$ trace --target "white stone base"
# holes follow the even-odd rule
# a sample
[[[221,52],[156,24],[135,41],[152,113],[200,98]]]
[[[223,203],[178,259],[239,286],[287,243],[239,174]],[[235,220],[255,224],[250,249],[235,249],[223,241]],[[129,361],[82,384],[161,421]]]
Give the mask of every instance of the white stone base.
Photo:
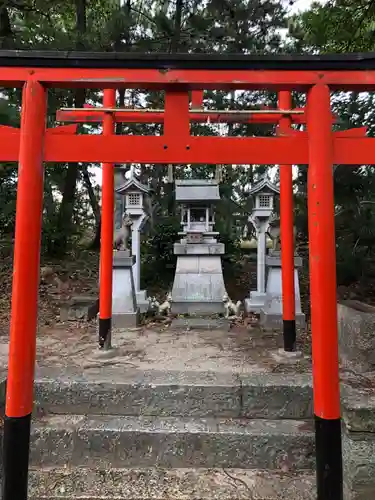
[[[265,293],[256,291],[252,291],[251,293],[250,291],[250,298],[246,298],[245,301],[245,309],[247,313],[251,313],[260,314],[260,313],[263,308],[265,303],[266,295]]]
[[[271,267],[270,265],[268,272],[266,295],[265,303],[260,315],[260,324],[266,328],[279,328],[282,324],[283,319],[282,314],[283,309],[282,304],[282,276],[281,267]],[[305,323],[305,317],[301,310],[301,306],[299,284],[298,271],[296,268],[294,272],[295,294],[295,317],[297,326],[303,327]]]
[[[271,356],[279,363],[281,363],[290,364],[299,362],[303,357],[302,352],[298,351],[288,352],[283,349],[279,349],[275,352],[271,352]]]
[[[134,263],[134,258],[128,256],[121,252],[117,252],[114,256],[113,269],[112,303],[112,318],[114,327],[131,326],[136,326],[138,315],[138,310],[136,298],[132,267]]]
[[[147,291],[145,290],[141,290],[137,292],[136,293],[136,300],[138,308],[140,313],[143,314],[147,312],[149,308],[149,301],[147,298]]]
[[[172,314],[197,314],[199,315],[221,313],[225,312],[223,300],[226,291],[224,282],[222,269],[221,256],[214,253],[215,250],[221,253],[222,249],[222,244],[202,245],[186,245],[178,244],[178,251],[185,247],[188,255],[178,255],[177,259],[176,270],[172,291]],[[194,247],[196,252],[201,247],[201,252],[208,250],[206,255],[190,255],[191,247]]]

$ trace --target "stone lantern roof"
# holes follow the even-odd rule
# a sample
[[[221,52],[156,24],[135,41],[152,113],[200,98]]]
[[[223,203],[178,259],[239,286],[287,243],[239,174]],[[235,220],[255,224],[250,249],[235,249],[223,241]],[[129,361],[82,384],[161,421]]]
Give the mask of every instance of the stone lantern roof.
[[[263,179],[257,183],[250,189],[248,193],[250,196],[253,195],[258,194],[262,192],[272,192],[276,194],[280,194],[280,189],[274,184],[266,177],[263,177]]]
[[[116,189],[117,194],[125,195],[127,191],[139,191],[148,194],[151,192],[151,189],[146,185],[142,183],[137,179],[133,176],[131,176],[130,179]]]

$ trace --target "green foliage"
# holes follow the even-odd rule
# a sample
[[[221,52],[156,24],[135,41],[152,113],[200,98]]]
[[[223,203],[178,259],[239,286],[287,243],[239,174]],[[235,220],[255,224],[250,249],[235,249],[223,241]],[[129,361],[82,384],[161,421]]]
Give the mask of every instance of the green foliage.
[[[0,48],[25,49],[166,52],[274,53],[285,51],[323,52],[374,51],[375,33],[375,9],[373,0],[328,0],[324,5],[314,2],[308,11],[287,19],[285,7],[287,3],[276,0],[165,0],[126,0],[19,0],[3,2],[0,20]],[[335,189],[338,274],[339,282],[347,283],[362,279],[360,262],[372,263],[375,240],[375,170],[371,167],[354,168],[337,166],[334,173]],[[63,255],[88,231],[94,234],[100,226],[95,176],[83,176],[83,168],[79,164],[75,170],[64,164],[49,164],[46,169],[43,226],[43,249],[48,254]],[[159,210],[152,229],[142,242],[143,278],[148,284],[170,284],[175,264],[173,245],[178,238],[180,224],[176,214],[173,185],[167,183],[167,165],[140,165],[138,173],[142,182],[150,184]],[[217,208],[216,227],[226,248],[224,267],[227,277],[234,273],[240,261],[238,218],[246,218],[253,205],[247,194],[249,188],[269,166],[249,165],[223,165],[223,181],[220,187],[222,201]],[[341,129],[366,125],[370,136],[375,134],[374,96],[370,94],[336,93],[333,97],[333,108],[339,118],[336,128]],[[205,107],[212,109],[242,109],[276,104],[276,94],[263,91],[234,93],[207,91],[204,96]],[[17,179],[16,165],[2,164],[0,168],[0,235],[14,234]],[[275,135],[274,126],[248,124],[216,125],[207,123],[192,125],[192,134],[242,136]],[[295,182],[295,218],[298,231],[308,239],[306,200],[307,196],[307,168],[301,166]],[[5,89],[0,96],[0,124],[19,126],[21,97],[21,90]],[[136,89],[119,92],[119,106],[160,108],[164,106],[164,95],[160,92],[142,92]],[[56,126],[55,113],[58,108],[75,106],[78,94],[64,89],[50,89],[48,104],[48,127]],[[175,178],[213,178],[215,166],[197,165],[193,168],[175,166]],[[117,132],[125,134],[161,134],[161,125],[141,124],[117,126]],[[89,90],[85,97],[87,103],[102,105],[102,92]],[[94,133],[101,129],[97,124],[82,128],[81,133]],[[289,27],[289,40],[281,39],[280,30]],[[296,105],[304,104],[304,95],[294,95]]]
[[[375,15],[374,2],[370,0],[329,0],[325,3],[314,2],[309,10],[300,16],[293,16],[288,23],[290,32],[306,49],[318,48],[323,52],[366,52],[374,50],[375,36]]]
[[[168,288],[173,279],[176,262],[176,258],[173,252],[173,244],[178,241],[178,233],[181,228],[179,218],[165,217],[156,224],[148,236],[143,241],[141,246],[142,260],[142,278],[145,287],[153,288],[156,285],[161,288]]]
[[[349,285],[364,278],[363,272],[366,268],[366,275],[373,264],[372,249],[375,243],[375,214],[374,207],[375,169],[371,166],[360,166],[356,168],[337,165],[334,171],[334,177],[336,212],[337,271],[339,284]],[[374,2],[370,0],[329,0],[325,4],[313,3],[310,9],[303,14],[294,16],[290,19],[289,31],[294,40],[294,47],[301,51],[338,52],[365,52],[374,50],[375,34],[375,17]],[[336,129],[343,130],[353,127],[367,126],[369,136],[373,136],[375,129],[374,95],[351,92],[346,93],[338,92],[332,96],[333,110],[338,118]],[[300,168],[297,181],[298,193],[296,201],[298,227],[307,234],[307,211],[304,204],[307,186],[307,168]]]

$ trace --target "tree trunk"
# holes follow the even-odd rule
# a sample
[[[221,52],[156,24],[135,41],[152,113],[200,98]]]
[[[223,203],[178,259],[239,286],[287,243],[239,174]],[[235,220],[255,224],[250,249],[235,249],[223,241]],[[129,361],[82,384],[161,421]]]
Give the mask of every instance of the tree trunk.
[[[0,8],[0,49],[8,49],[12,48],[13,44],[13,32],[11,26],[8,9],[4,4]]]
[[[176,0],[175,22],[174,27],[174,31],[173,35],[171,39],[170,52],[174,53],[178,52],[179,48],[180,41],[181,35],[181,26],[182,16],[183,4],[183,0]]]
[[[83,180],[89,197],[90,203],[94,216],[96,224],[96,229],[100,222],[100,207],[93,188],[87,166],[83,166]]]
[[[54,246],[54,254],[61,256],[67,252],[69,237],[72,232],[73,215],[77,181],[78,177],[79,163],[69,163],[66,174],[65,179],[57,226],[57,235]],[[84,37],[86,30],[86,0],[75,0],[76,10],[77,50],[84,50],[85,46],[84,41]],[[84,105],[86,92],[85,89],[75,89],[74,94],[74,106],[81,109]]]

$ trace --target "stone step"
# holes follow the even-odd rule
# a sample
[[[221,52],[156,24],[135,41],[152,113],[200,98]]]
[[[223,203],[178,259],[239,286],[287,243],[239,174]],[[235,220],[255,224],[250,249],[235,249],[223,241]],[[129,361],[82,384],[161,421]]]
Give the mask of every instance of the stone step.
[[[140,469],[88,469],[82,468],[45,469],[32,469],[29,474],[29,500],[171,500],[279,500],[283,499],[294,500],[312,500],[316,498],[315,487],[315,478],[313,474],[302,471],[282,473],[257,470],[221,469],[171,469],[165,470],[156,468]]]
[[[228,373],[198,372],[146,372],[138,370],[126,371],[122,368],[120,372],[112,369],[98,371],[80,372],[59,372],[51,370],[40,372],[37,377],[35,391],[35,399],[39,412],[64,414],[133,415],[156,416],[236,417],[276,419],[308,419],[312,417],[312,396],[311,377],[307,375],[282,375],[273,374],[239,375]]]
[[[174,417],[135,417],[60,415],[49,415],[34,422],[31,435],[31,464],[37,466],[77,466],[109,468],[114,467],[147,467],[154,466],[170,468],[187,467],[215,467],[256,468],[276,470],[284,467],[302,469],[311,469],[314,465],[314,437],[312,422],[289,420],[257,420],[235,419],[197,419]]]

